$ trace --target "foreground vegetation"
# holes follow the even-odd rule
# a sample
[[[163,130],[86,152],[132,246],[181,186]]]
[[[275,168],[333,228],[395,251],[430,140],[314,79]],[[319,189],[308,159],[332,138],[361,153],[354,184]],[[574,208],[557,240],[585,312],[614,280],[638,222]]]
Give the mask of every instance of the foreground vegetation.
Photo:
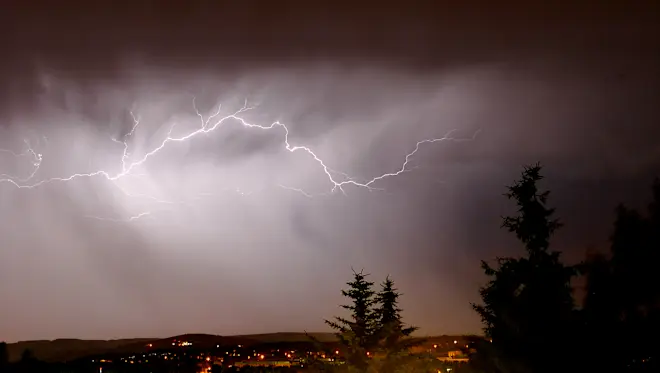
[[[507,373],[605,372],[660,372],[660,272],[655,268],[660,261],[660,181],[653,182],[652,199],[645,213],[622,206],[617,207],[609,252],[592,254],[578,265],[564,264],[560,252],[551,249],[551,238],[562,225],[548,203],[550,193],[539,189],[542,168],[538,165],[524,168],[521,179],[508,188],[507,197],[519,207],[517,215],[503,218],[503,227],[515,235],[526,251],[519,257],[496,258],[495,263],[481,262],[489,281],[480,291],[481,303],[472,305],[483,321],[485,338],[474,338],[463,350],[469,361],[465,363],[440,361],[428,352],[414,349],[423,341],[409,337],[417,329],[403,322],[398,304],[399,294],[392,279],[386,278],[377,290],[364,272],[355,272],[343,294],[349,301],[343,306],[349,314],[325,321],[335,331],[339,344],[331,347],[309,336],[318,350],[326,353],[300,359],[296,368],[240,368],[241,371],[309,370],[313,371],[369,373],[442,372]],[[0,371],[85,372],[99,370],[88,363],[76,365],[50,365],[37,361],[27,351],[19,363],[8,364],[6,345],[0,345]],[[199,363],[192,361],[190,365],[133,367],[115,371],[185,372],[199,370]],[[586,283],[585,299],[578,299],[572,286],[578,279]],[[234,371],[236,366],[213,365],[212,371]]]
[[[465,349],[470,358],[468,363],[455,367],[454,371],[493,373],[619,372],[660,372],[660,271],[654,269],[660,262],[660,181],[654,181],[652,189],[652,200],[645,214],[621,205],[617,207],[610,252],[593,254],[577,265],[568,265],[562,262],[561,253],[551,249],[551,238],[563,225],[555,216],[555,210],[548,206],[550,192],[538,190],[542,178],[540,165],[525,167],[520,179],[509,187],[505,196],[517,204],[517,215],[504,217],[502,227],[514,234],[524,247],[526,253],[520,257],[497,258],[494,265],[483,260],[482,268],[490,280],[480,291],[482,303],[472,305],[483,321],[485,339],[476,339]],[[437,368],[429,355],[411,353],[408,336],[415,328],[404,328],[399,316],[393,282],[388,278],[377,297],[362,273],[356,273],[345,294],[353,303],[345,307],[353,313],[350,320],[340,318],[328,324],[337,330],[343,346],[348,351],[346,364],[334,369],[352,372],[435,372]],[[586,281],[586,295],[583,301],[577,298],[572,285],[577,278]]]

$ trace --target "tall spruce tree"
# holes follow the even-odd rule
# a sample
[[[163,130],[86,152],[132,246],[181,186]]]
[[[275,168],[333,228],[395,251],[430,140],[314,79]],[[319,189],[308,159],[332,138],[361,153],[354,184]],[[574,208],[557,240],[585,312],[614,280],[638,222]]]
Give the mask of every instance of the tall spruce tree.
[[[593,370],[627,372],[653,372],[660,371],[660,343],[657,336],[660,331],[660,271],[656,270],[660,262],[660,182],[656,179],[652,187],[652,200],[647,209],[647,214],[621,205],[617,207],[611,242],[609,258],[602,255],[587,259],[584,267],[587,281],[587,293],[584,306],[581,314],[586,327],[585,336],[586,354],[595,362],[592,367]],[[607,360],[598,359],[602,356],[609,356]]]
[[[370,370],[370,363],[371,357],[378,345],[377,335],[378,327],[378,316],[374,309],[376,293],[373,288],[374,283],[367,280],[368,274],[354,271],[353,281],[347,283],[348,289],[342,291],[342,295],[350,299],[350,304],[340,306],[351,312],[350,318],[340,317],[334,317],[334,320],[325,320],[326,324],[337,331],[336,334],[341,345],[342,353],[346,360],[345,367],[352,372],[366,372]]]
[[[419,328],[412,326],[407,326],[403,323],[399,306],[399,298],[401,295],[395,287],[392,279],[388,276],[385,281],[381,284],[381,289],[376,298],[378,305],[376,312],[378,317],[379,331],[379,338],[381,343],[381,347],[387,352],[396,353],[411,346],[412,342],[407,338]]]
[[[388,276],[385,281],[381,284],[381,289],[376,297],[378,305],[376,312],[378,319],[378,329],[377,333],[379,341],[379,354],[380,362],[378,371],[384,373],[388,373],[400,371],[416,362],[415,356],[410,352],[410,348],[421,343],[408,337],[419,328],[411,326],[407,326],[403,323],[399,306],[399,297],[401,295],[395,287],[392,279]]]
[[[521,180],[508,188],[507,197],[516,201],[518,208],[518,216],[503,217],[503,227],[514,234],[524,244],[527,255],[520,258],[499,258],[496,268],[482,261],[482,268],[491,281],[480,290],[482,304],[472,306],[482,319],[485,333],[492,343],[481,344],[480,358],[487,357],[488,363],[485,367],[481,359],[481,367],[490,372],[523,373],[531,372],[535,373],[565,371],[565,365],[557,357],[572,351],[570,344],[574,341],[568,337],[573,313],[573,300],[570,282],[575,270],[560,263],[560,254],[549,250],[550,238],[561,225],[558,220],[553,218],[554,210],[546,206],[549,191],[540,192],[536,184],[542,179],[539,164],[524,169]]]

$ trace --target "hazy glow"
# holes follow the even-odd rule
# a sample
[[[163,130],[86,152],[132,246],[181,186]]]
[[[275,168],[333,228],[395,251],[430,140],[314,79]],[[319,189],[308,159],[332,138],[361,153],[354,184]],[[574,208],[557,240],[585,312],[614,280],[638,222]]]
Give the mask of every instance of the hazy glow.
[[[308,79],[307,87],[290,87],[292,75],[282,70],[277,81],[255,84],[246,79],[244,89],[225,89],[215,94],[207,92],[215,77],[204,79],[207,84],[179,87],[166,81],[136,79],[132,86],[120,87],[101,85],[83,88],[72,81],[58,80],[56,73],[42,74],[43,91],[36,111],[16,113],[11,127],[4,128],[1,189],[5,203],[13,199],[26,205],[21,210],[4,209],[2,214],[35,230],[6,232],[5,237],[47,250],[53,231],[67,248],[44,256],[72,255],[65,265],[74,277],[91,277],[99,280],[95,293],[105,299],[95,303],[102,314],[104,303],[131,293],[146,318],[155,313],[145,311],[171,302],[165,294],[202,278],[180,278],[176,266],[218,268],[221,274],[240,282],[244,270],[253,276],[274,275],[319,257],[320,241],[315,242],[322,226],[338,228],[336,212],[361,200],[385,205],[397,195],[405,196],[406,180],[424,172],[425,161],[434,148],[470,146],[467,142],[478,141],[479,127],[425,122],[419,115],[431,115],[444,107],[451,109],[452,99],[418,84],[413,77],[373,72],[356,74],[364,88],[388,78],[410,87],[406,92],[385,95],[365,89],[365,107],[359,110],[338,107],[335,112],[309,111],[307,103],[298,100],[313,91],[341,88],[327,84],[327,73],[310,71],[309,77],[322,77],[316,82]],[[236,287],[235,296],[241,298],[255,293],[267,298],[275,295],[257,289],[260,280],[253,279]],[[300,209],[327,210],[331,220],[308,220],[303,228],[297,222]],[[161,295],[148,278],[167,276]],[[103,273],[107,267],[119,266],[127,274],[119,277]],[[87,235],[104,237],[101,245],[87,246]],[[281,270],[262,272],[275,260],[284,260]],[[212,290],[217,284],[209,281],[199,286]],[[143,314],[131,305],[132,316]],[[387,184],[398,175],[401,182]],[[384,150],[389,156],[373,157]],[[222,291],[234,293],[232,285]]]
[[[0,62],[0,312],[0,336],[5,339],[165,337],[183,333],[234,334],[326,330],[322,320],[339,312],[340,290],[354,268],[365,268],[378,282],[390,273],[403,293],[404,317],[427,334],[479,332],[479,320],[469,305],[478,298],[481,259],[519,253],[515,239],[499,229],[500,216],[512,210],[501,194],[526,162],[544,162],[556,210],[566,224],[554,246],[578,260],[586,246],[603,246],[616,202],[642,200],[658,167],[657,44],[657,21],[645,10],[643,19],[617,12],[617,20],[599,10],[543,12],[521,17],[498,4],[478,18],[472,9],[448,13],[442,4],[427,1],[410,7],[364,7],[354,13],[338,2],[264,3],[263,8],[235,0],[224,5],[159,7],[112,4],[112,9],[67,9],[61,4],[32,7],[16,1],[2,21],[9,42]]]
[[[34,180],[41,166],[43,155],[35,151],[28,140],[23,140],[28,148],[22,153],[18,154],[10,150],[2,149],[5,153],[13,155],[17,159],[27,155],[31,156],[33,168],[28,177],[23,178],[7,175],[0,182],[10,183],[20,189],[32,189],[54,183],[68,183],[80,178],[102,177],[117,186],[121,193],[130,198],[147,199],[156,203],[168,205],[188,202],[191,198],[196,199],[200,197],[200,193],[185,194],[177,198],[176,202],[152,195],[149,191],[142,190],[144,186],[151,186],[143,180],[150,174],[139,173],[151,159],[157,158],[179,143],[185,143],[192,147],[197,137],[210,136],[223,127],[234,123],[248,130],[258,130],[271,131],[279,129],[282,133],[282,142],[285,150],[291,153],[304,153],[316,162],[332,187],[330,193],[340,191],[345,195],[345,187],[350,186],[367,189],[369,191],[384,191],[371,186],[380,181],[398,176],[411,170],[407,167],[422,145],[449,141],[458,142],[472,140],[476,137],[477,132],[470,138],[457,138],[452,135],[456,129],[450,131],[442,137],[424,139],[416,142],[413,150],[406,154],[400,167],[394,171],[385,173],[364,181],[358,181],[345,173],[333,170],[309,147],[304,145],[292,145],[289,141],[290,133],[288,127],[278,120],[268,125],[262,125],[249,122],[243,117],[253,108],[246,101],[241,108],[227,115],[221,115],[222,106],[218,105],[214,112],[206,116],[198,110],[193,96],[192,102],[195,114],[200,120],[199,128],[185,132],[181,135],[174,135],[180,126],[180,120],[159,127],[169,127],[163,140],[144,154],[136,156],[132,154],[131,140],[140,127],[140,119],[130,110],[130,114],[133,122],[129,132],[123,135],[121,140],[111,138],[113,142],[120,144],[123,148],[120,171],[114,175],[105,170],[86,172],[78,172],[65,176]],[[128,222],[151,215],[152,211],[143,211],[126,218]],[[302,189],[276,184],[282,188],[298,192],[307,197],[314,196]],[[241,195],[245,195],[237,186],[235,191]],[[101,217],[90,216],[100,220],[107,220]],[[190,120],[186,117],[184,129]],[[183,179],[188,179],[184,174]]]

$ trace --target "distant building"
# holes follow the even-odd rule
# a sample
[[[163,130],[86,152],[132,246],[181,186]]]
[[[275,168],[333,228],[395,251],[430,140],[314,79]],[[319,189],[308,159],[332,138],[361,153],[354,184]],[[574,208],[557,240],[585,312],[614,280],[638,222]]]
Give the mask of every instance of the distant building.
[[[446,356],[440,356],[436,358],[441,361],[460,362],[465,362],[469,361],[469,359],[462,350],[453,350],[447,352]]]
[[[463,356],[463,352],[459,350],[454,350],[456,351],[450,351],[447,353],[448,357],[452,358],[456,358],[461,356],[462,354]]]

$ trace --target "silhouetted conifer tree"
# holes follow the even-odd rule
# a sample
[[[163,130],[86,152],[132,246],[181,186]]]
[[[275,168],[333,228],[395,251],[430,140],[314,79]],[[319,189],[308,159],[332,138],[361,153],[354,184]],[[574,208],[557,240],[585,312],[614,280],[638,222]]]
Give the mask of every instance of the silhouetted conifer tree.
[[[418,329],[417,327],[409,326],[406,327],[402,320],[399,305],[399,298],[401,295],[395,287],[392,279],[388,276],[385,281],[381,284],[381,289],[376,298],[378,306],[375,312],[378,318],[379,330],[379,338],[381,338],[383,343],[382,346],[388,351],[394,351],[403,347],[401,342],[408,337]]]
[[[554,209],[546,207],[549,191],[539,192],[537,184],[542,178],[539,164],[524,169],[521,180],[508,188],[507,197],[516,201],[518,208],[518,216],[503,217],[503,227],[515,234],[525,247],[527,256],[519,258],[499,258],[497,267],[492,267],[484,261],[482,267],[486,275],[491,278],[488,284],[480,290],[482,305],[472,305],[482,318],[485,334],[493,342],[480,344],[475,361],[480,359],[480,365],[483,371],[509,373],[532,373],[566,371],[567,363],[560,356],[572,355],[574,341],[569,332],[572,328],[573,310],[573,301],[570,281],[575,272],[573,268],[566,266],[559,261],[560,254],[549,250],[550,238],[561,225],[559,221],[553,218]]]
[[[378,371],[384,373],[399,371],[406,367],[418,362],[420,357],[415,355],[410,352],[410,348],[420,344],[421,340],[413,340],[410,336],[419,328],[411,326],[405,326],[401,317],[398,299],[401,295],[395,287],[392,279],[388,276],[385,281],[381,284],[381,289],[375,298],[378,305],[375,311],[377,316],[378,324],[377,335],[380,343],[379,348],[379,367]]]
[[[368,354],[373,354],[377,346],[377,329],[378,316],[374,310],[375,298],[374,283],[366,279],[368,275],[361,272],[354,272],[353,281],[347,283],[348,289],[342,290],[342,294],[350,300],[350,304],[340,306],[351,311],[351,318],[335,317],[333,321],[328,320],[324,321],[338,332],[336,334],[340,342],[346,362],[346,367],[349,371],[362,372],[368,372],[370,365],[370,358]]]
[[[349,318],[335,317],[333,321],[326,320],[327,324],[337,331],[336,335],[340,343],[341,356],[346,362],[340,366],[328,364],[313,358],[307,361],[316,370],[333,371],[395,373],[437,371],[431,367],[433,362],[429,354],[412,354],[410,348],[424,341],[410,338],[416,327],[407,326],[403,323],[399,306],[400,295],[389,275],[382,284],[378,294],[373,289],[374,283],[367,280],[367,275],[362,272],[354,272],[353,281],[347,283],[349,288],[341,293],[350,300],[350,304],[341,306],[352,312]],[[320,350],[326,350],[319,341],[310,336]],[[325,351],[330,356],[337,355],[332,351]]]
[[[660,272],[657,268],[660,263],[660,182],[656,178],[652,188],[652,201],[648,206],[646,215],[622,205],[617,206],[613,232],[610,238],[611,243],[609,259],[602,255],[588,258],[583,267],[587,278],[587,291],[584,307],[581,313],[585,326],[585,344],[590,347],[586,351],[593,361],[598,362],[597,358],[606,354],[610,357],[594,367],[604,371],[633,372],[650,372],[659,370],[660,344],[657,337],[660,332]]]

